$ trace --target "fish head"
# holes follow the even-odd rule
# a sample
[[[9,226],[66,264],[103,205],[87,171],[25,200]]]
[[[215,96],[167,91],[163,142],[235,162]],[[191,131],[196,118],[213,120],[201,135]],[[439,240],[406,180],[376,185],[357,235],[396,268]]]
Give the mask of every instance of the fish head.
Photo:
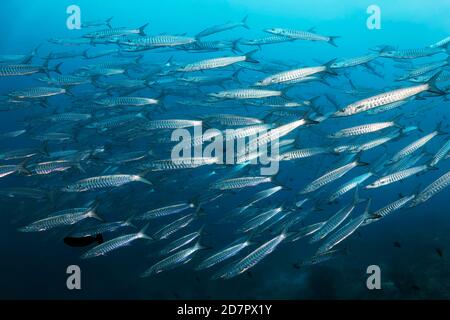
[[[345,109],[340,109],[342,110],[338,110],[332,115],[335,117],[342,117],[347,115],[347,113]]]
[[[270,28],[263,30],[268,33],[275,34],[283,35],[285,33],[283,29],[279,28]]]
[[[393,57],[395,55],[395,51],[394,50],[390,50],[388,51],[382,51],[380,54],[380,56],[385,57]]]

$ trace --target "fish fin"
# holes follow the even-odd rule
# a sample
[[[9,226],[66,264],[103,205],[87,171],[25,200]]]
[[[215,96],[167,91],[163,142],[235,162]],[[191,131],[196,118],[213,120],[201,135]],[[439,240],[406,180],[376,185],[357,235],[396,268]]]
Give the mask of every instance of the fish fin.
[[[111,24],[110,24],[113,18],[114,17],[111,17],[105,20],[107,26],[111,29],[112,28]]]
[[[150,23],[147,23],[142,26],[138,28],[139,32],[139,35],[144,36],[146,36],[145,29],[149,24]]]
[[[244,54],[245,56],[245,61],[247,62],[254,63],[258,63],[260,62],[253,58],[253,56],[254,54],[260,50],[256,49],[254,50],[253,50]]]
[[[26,159],[18,165],[17,170],[20,174],[21,173],[28,175],[31,175],[31,173],[26,167],[27,163],[31,160],[30,159],[29,157],[28,159]]]
[[[333,59],[329,61],[322,65],[326,68],[325,71],[326,72],[333,75],[337,75],[336,70],[335,72],[332,68],[331,70],[331,65],[338,59],[334,58],[336,59]]]
[[[62,73],[60,69],[63,63],[64,62],[61,62],[59,63],[50,70],[48,71],[52,71],[55,72],[59,74],[63,74]]]
[[[341,37],[339,36],[329,36],[329,40],[328,43],[333,46],[336,47],[337,47],[337,44],[335,42],[336,39]]]
[[[241,21],[243,27],[247,29],[251,29],[250,28],[247,23],[248,15],[246,15]]]
[[[428,90],[427,91],[438,94],[439,95],[445,95],[448,94],[444,91],[438,88],[437,89],[436,82],[437,78],[441,75],[442,71],[442,70],[436,73],[426,82],[428,86]]]
[[[89,217],[93,218],[102,222],[106,221],[98,215],[95,211],[95,209],[94,209],[90,210],[90,211],[88,215]]]
[[[436,130],[438,135],[445,135],[449,133],[450,132],[445,131],[442,129],[443,125],[442,121],[440,121],[437,125],[437,126]]]
[[[352,206],[356,206],[357,204],[365,201],[365,199],[361,199],[359,196],[359,184],[358,184],[355,189],[355,191],[352,204],[354,205]]]
[[[128,217],[124,222],[125,225],[133,228],[137,228],[136,227],[132,222],[136,216],[136,214],[134,213]]]
[[[370,197],[367,202],[367,204],[363,214],[364,215],[368,217],[374,217],[377,216],[370,213],[370,209],[372,202],[372,198]]]
[[[361,158],[361,153],[363,152],[359,152],[356,156],[356,160],[355,161],[357,162],[357,166],[369,166],[370,164],[366,162],[364,162],[360,160]]]
[[[242,51],[240,47],[239,48],[239,43],[241,40],[241,38],[237,39],[233,41],[232,42],[232,50],[233,52],[237,52],[242,53]]]
[[[154,238],[146,234],[146,230],[148,229],[149,225],[149,223],[147,223],[137,234],[138,237],[143,239],[154,240]]]

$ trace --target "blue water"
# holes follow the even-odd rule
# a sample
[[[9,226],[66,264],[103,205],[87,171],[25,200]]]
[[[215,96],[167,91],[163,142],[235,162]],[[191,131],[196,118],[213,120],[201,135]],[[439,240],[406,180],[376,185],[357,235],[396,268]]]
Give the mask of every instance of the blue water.
[[[81,205],[96,196],[83,194],[56,194],[53,202],[0,197],[0,298],[25,298],[200,299],[230,298],[285,299],[388,299],[449,298],[450,278],[450,222],[447,199],[450,195],[450,189],[446,189],[420,206],[396,212],[380,222],[361,229],[339,246],[348,250],[346,256],[318,265],[298,270],[292,264],[313,255],[316,249],[305,240],[282,245],[248,273],[227,281],[214,281],[209,278],[217,270],[195,271],[194,267],[208,252],[202,252],[186,265],[150,278],[142,279],[138,274],[159,260],[154,254],[164,246],[139,240],[130,246],[92,260],[80,260],[80,255],[88,249],[65,246],[62,239],[70,229],[39,233],[19,233],[18,228],[52,212]],[[76,38],[91,30],[68,30],[66,8],[73,3],[81,7],[81,21],[102,19],[113,16],[112,26],[134,28],[148,23],[147,34],[184,34],[192,36],[211,25],[240,20],[247,14],[250,30],[238,28],[213,35],[207,39],[249,39],[265,36],[263,29],[277,27],[306,30],[314,26],[319,34],[340,36],[337,48],[323,42],[298,41],[264,46],[256,55],[257,59],[285,61],[303,66],[313,66],[332,59],[362,55],[377,45],[390,45],[400,48],[422,48],[448,36],[450,29],[448,1],[376,1],[381,10],[381,30],[369,30],[366,26],[367,8],[374,1],[273,1],[239,0],[97,1],[45,1],[5,0],[0,5],[0,54],[26,54],[39,44],[44,44],[37,55],[42,58],[50,53],[81,49],[47,43],[48,38]],[[110,221],[186,199],[205,190],[209,185],[196,179],[210,172],[202,169],[184,174],[176,173],[172,184],[157,188],[164,175],[149,175],[157,190],[151,194],[146,185],[134,184],[121,187],[102,195],[101,216]],[[328,132],[358,124],[367,119],[389,120],[399,113],[409,114],[426,103],[433,106],[412,117],[401,121],[403,125],[419,125],[424,132],[416,132],[388,145],[387,151],[381,147],[363,154],[364,161],[372,162],[385,152],[392,154],[421,136],[434,130],[438,122],[449,125],[449,103],[437,97],[410,102],[398,111],[377,116],[340,118],[318,125],[318,132]],[[235,240],[236,224],[220,224],[218,220],[247,195],[266,188],[260,186],[221,198],[217,206],[206,207],[206,215],[172,238],[192,232],[205,224],[207,233],[202,240],[215,251]],[[295,198],[295,192],[331,168],[336,158],[313,158],[280,165],[280,177],[292,190],[284,191],[263,204],[267,207]],[[450,160],[440,162],[438,169],[370,192],[362,191],[361,197],[372,197],[373,211],[397,199],[399,194],[410,194],[434,181],[450,169]],[[105,165],[88,166],[86,175],[75,170],[66,174],[37,177],[13,175],[0,179],[0,188],[24,186],[51,190],[89,176],[100,175]],[[347,76],[360,87],[383,91],[412,84],[393,80],[403,72],[391,60],[380,58],[381,65],[375,67],[385,78],[375,77],[362,67],[349,69]],[[334,108],[322,95],[329,92],[342,106],[359,99],[344,93],[350,88],[345,77],[340,76],[330,80],[330,87],[314,82],[297,85],[288,94],[306,99],[321,95],[320,106],[327,110]],[[0,133],[24,128],[33,118],[70,107],[71,96],[50,98],[50,110],[37,105],[27,109],[0,112]],[[205,53],[144,51],[144,62],[151,64],[163,64],[171,55],[176,63],[183,64],[207,58],[234,55],[228,51]],[[168,118],[187,118],[214,111],[207,109],[185,109],[175,105],[176,99],[196,102],[204,98],[201,93],[222,90],[218,86],[203,89],[192,96],[168,97]],[[13,90],[42,85],[34,76],[0,78],[0,95],[6,95]],[[311,215],[305,223],[322,221],[351,201],[352,190],[337,203]],[[383,290],[368,290],[366,268],[370,265],[380,265]],[[81,266],[82,290],[68,290],[66,268],[73,264]],[[14,139],[0,140],[1,151],[40,145],[25,135]],[[75,58],[63,61],[62,71],[67,74],[86,64],[107,61],[107,57],[88,61]],[[307,131],[303,137],[301,129],[298,133],[301,147],[324,143],[322,137]],[[250,117],[264,117],[264,111],[244,107],[223,110]],[[330,193],[341,184],[364,172],[366,168],[358,168],[326,188]],[[435,153],[449,137],[435,137],[424,149],[429,153]],[[260,78],[261,74],[244,71],[241,81],[247,85]],[[414,65],[445,59],[446,54],[414,60]],[[75,146],[94,144],[104,138],[93,135],[92,139],[79,140]],[[49,144],[50,151],[74,147],[68,144]],[[84,85],[74,89],[76,95],[96,88]],[[140,146],[160,151],[159,146],[142,140]],[[142,96],[156,97],[157,92],[147,89],[139,91]],[[151,224],[151,231],[173,219]],[[352,216],[362,213],[364,205],[359,205]],[[230,84],[227,88],[238,88],[240,84]],[[40,64],[43,60],[36,57],[33,62]]]

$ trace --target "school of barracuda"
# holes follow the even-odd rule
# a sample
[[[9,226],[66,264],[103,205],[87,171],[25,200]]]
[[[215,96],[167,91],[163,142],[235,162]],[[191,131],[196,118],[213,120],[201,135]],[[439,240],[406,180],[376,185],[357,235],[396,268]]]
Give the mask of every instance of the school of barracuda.
[[[215,25],[193,35],[151,34],[151,25],[115,27],[113,18],[82,24],[83,35],[78,38],[52,38],[29,54],[0,55],[0,78],[25,77],[34,80],[34,85],[14,89],[0,96],[0,110],[5,113],[26,110],[21,123],[13,130],[0,132],[2,141],[23,139],[27,145],[0,151],[0,178],[5,184],[0,189],[0,197],[40,202],[42,210],[34,214],[27,211],[17,228],[21,232],[53,232],[57,230],[74,237],[105,236],[105,242],[92,244],[80,258],[85,259],[118,254],[133,242],[147,241],[152,258],[147,270],[136,270],[143,278],[190,263],[197,272],[211,272],[210,279],[228,279],[254,268],[280,246],[294,245],[300,240],[310,236],[309,245],[318,247],[314,256],[293,265],[297,267],[311,266],[342,256],[345,250],[338,245],[357,231],[392,214],[427,202],[450,185],[450,172],[442,172],[438,166],[450,157],[450,140],[448,125],[449,55],[450,37],[423,48],[401,49],[386,45],[361,51],[353,57],[339,57],[339,36],[324,36],[311,29],[305,31],[269,26],[255,39],[228,39],[233,29],[249,29],[246,17],[241,21]],[[223,140],[258,136],[236,151],[234,164],[221,163],[217,155],[172,159],[171,152],[177,141],[171,141],[172,130],[183,128],[189,131],[216,129],[190,141],[192,147],[206,146],[229,129],[235,130]],[[311,64],[283,62],[283,51],[278,62],[264,59],[264,46],[300,41],[312,41],[335,46],[335,60]],[[383,186],[417,178],[417,191],[387,204],[372,200],[374,192],[383,192]],[[351,77],[354,70],[365,72],[367,78],[392,76],[383,72],[385,64],[393,64],[398,71],[391,83],[380,89],[358,86]],[[263,165],[250,161],[260,156],[258,145],[276,142],[280,152],[270,158],[280,163],[278,172],[268,176],[260,173]],[[208,228],[221,224],[231,225],[234,231],[227,233],[227,241],[214,248],[208,247]],[[435,128],[423,128],[419,120],[431,110],[439,109],[442,116],[435,118]],[[312,82],[317,86],[315,95],[300,97],[297,93]],[[165,61],[153,62],[152,52],[168,55]],[[83,67],[70,71],[70,59],[82,61]],[[423,185],[420,181],[424,175],[437,175],[432,183]],[[12,175],[23,180],[21,185],[6,184]],[[225,32],[228,40],[210,40],[210,35],[220,35]],[[121,217],[110,217],[107,211],[120,210]],[[309,182],[298,187],[294,185],[298,177]],[[419,59],[425,57],[436,60],[423,64]],[[346,178],[351,170],[358,173],[353,179]],[[429,147],[431,140],[441,147]],[[299,164],[309,170],[303,173]]]

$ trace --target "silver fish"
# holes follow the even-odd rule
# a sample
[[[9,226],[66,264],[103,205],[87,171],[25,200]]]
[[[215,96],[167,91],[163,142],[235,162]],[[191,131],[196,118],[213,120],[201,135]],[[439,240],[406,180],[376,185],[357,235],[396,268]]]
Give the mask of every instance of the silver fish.
[[[225,279],[229,279],[234,277],[244,272],[253,267],[276,249],[280,243],[287,238],[287,234],[284,230],[281,234],[268,241],[237,262],[233,263],[222,270],[213,277],[215,280],[220,278]]]
[[[133,182],[141,182],[152,186],[152,183],[139,175],[119,174],[114,175],[110,175],[93,177],[80,180],[63,188],[62,191],[67,192],[81,192],[99,189],[109,188],[113,187],[117,187]]]
[[[130,243],[138,239],[149,239],[149,240],[153,239],[145,234],[145,230],[147,229],[148,225],[143,228],[143,229],[136,233],[124,235],[110,240],[103,243],[91,249],[82,255],[81,258],[84,259],[96,257],[104,255],[112,251],[120,248],[126,246],[130,245]]]
[[[285,36],[294,39],[312,41],[323,41],[328,43],[331,45],[336,47],[335,39],[340,37],[336,36],[325,36],[314,33],[314,28],[310,29],[307,31],[294,30],[290,29],[276,28],[270,28],[263,31],[277,35]]]
[[[339,226],[343,223],[355,208],[360,200],[358,196],[358,189],[356,189],[354,198],[352,203],[344,207],[326,221],[326,223],[314,234],[310,240],[310,243],[313,243],[323,239],[332,232]]]
[[[257,50],[249,52],[244,55],[238,56],[225,57],[202,60],[194,63],[188,64],[176,70],[182,72],[191,72],[212,69],[220,68],[232,65],[233,64],[241,62],[245,62],[258,63],[252,56]]]
[[[44,231],[58,227],[72,225],[87,218],[93,218],[101,220],[95,212],[95,208],[79,208],[75,209],[70,209],[67,211],[60,212],[56,214],[41,220],[36,221],[27,226],[20,228],[19,231],[24,232],[37,232]]]
[[[415,195],[411,195],[409,196],[405,196],[389,204],[373,213],[366,219],[362,225],[367,225],[380,219],[403,207],[413,199],[414,199]]]
[[[318,249],[316,254],[322,254],[331,250],[335,246],[344,240],[356,231],[363,223],[367,219],[369,214],[369,210],[371,203],[372,199],[369,199],[365,212],[361,215],[351,220],[346,224],[330,236]]]
[[[248,16],[246,16],[239,22],[228,22],[224,24],[216,25],[210,27],[198,33],[195,37],[198,39],[205,37],[209,35],[233,29],[239,27],[243,27],[249,30],[249,26],[247,24],[247,20]]]
[[[141,274],[141,277],[147,277],[168,270],[172,269],[176,267],[187,263],[192,260],[193,257],[196,252],[205,248],[198,242],[193,246],[189,248],[180,251],[158,262],[148,269]]]
[[[133,35],[138,35],[145,36],[145,34],[144,30],[148,25],[148,23],[136,29],[120,28],[112,28],[96,31],[83,35],[84,38],[108,38],[124,36]]]
[[[380,187],[403,180],[411,176],[416,175],[426,170],[430,169],[430,165],[419,165],[421,166],[417,166],[396,172],[390,174],[386,176],[379,178],[370,184],[365,187],[367,189],[379,188]]]
[[[417,206],[418,205],[428,200],[435,195],[450,185],[450,172],[447,172],[447,173],[443,175],[429,185],[419,193],[417,195],[414,199],[411,205],[411,207]]]
[[[189,214],[178,219],[166,225],[157,231],[153,236],[153,238],[158,240],[165,239],[166,239],[174,233],[189,225],[195,218],[195,214]]]
[[[332,170],[326,173],[309,184],[302,189],[299,193],[304,194],[312,192],[336,180],[343,176],[352,169],[358,166],[365,166],[368,164],[357,160]]]
[[[198,270],[203,270],[209,268],[230,258],[238,254],[244,249],[252,244],[250,241],[249,237],[242,238],[244,239],[239,239],[231,244],[225,248],[203,260],[195,269]]]
[[[194,203],[184,202],[180,203],[155,209],[150,210],[142,214],[138,215],[133,219],[137,220],[148,220],[175,214],[195,207]]]

